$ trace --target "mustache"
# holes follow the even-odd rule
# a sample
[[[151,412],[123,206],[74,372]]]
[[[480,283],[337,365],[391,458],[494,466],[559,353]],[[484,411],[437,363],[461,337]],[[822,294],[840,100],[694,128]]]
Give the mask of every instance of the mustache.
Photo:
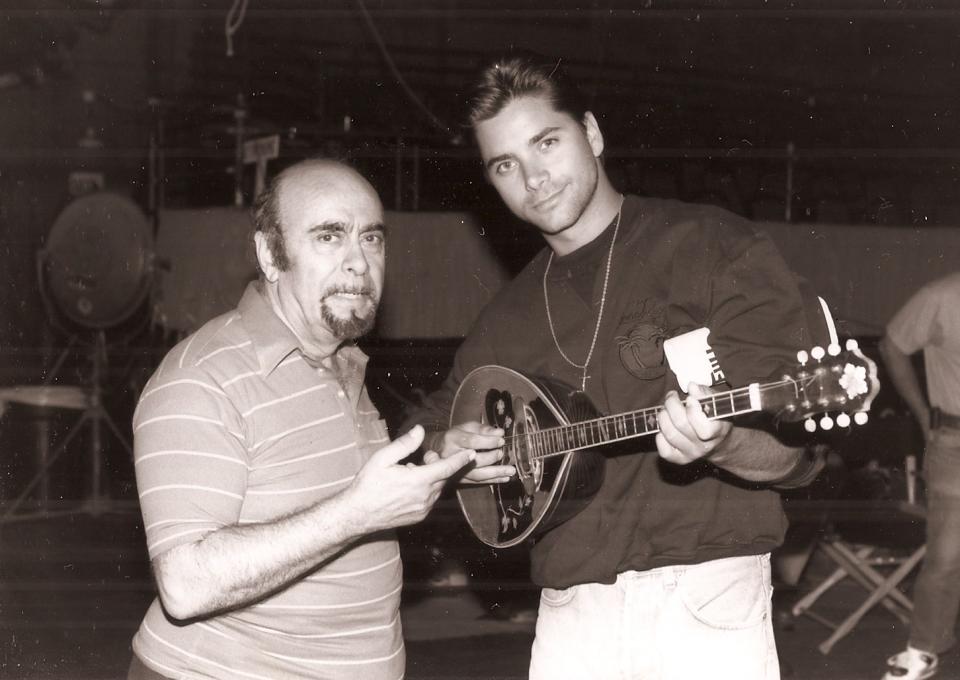
[[[362,295],[375,300],[375,293],[373,287],[366,285],[358,286],[336,285],[327,288],[321,293],[321,298],[325,298],[339,294],[345,294]]]

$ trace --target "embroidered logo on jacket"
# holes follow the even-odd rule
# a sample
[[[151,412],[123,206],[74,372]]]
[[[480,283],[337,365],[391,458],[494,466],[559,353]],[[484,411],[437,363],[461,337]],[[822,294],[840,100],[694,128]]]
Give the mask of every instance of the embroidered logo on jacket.
[[[621,362],[624,367],[631,375],[644,380],[656,379],[664,375],[666,368],[663,348],[664,330],[662,326],[663,310],[648,300],[635,302],[632,310],[621,317],[616,338]]]

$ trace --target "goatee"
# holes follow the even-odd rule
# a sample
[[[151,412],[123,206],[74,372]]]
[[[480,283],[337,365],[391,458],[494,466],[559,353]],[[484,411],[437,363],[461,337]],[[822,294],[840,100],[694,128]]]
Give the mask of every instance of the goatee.
[[[351,340],[361,337],[372,329],[375,323],[377,303],[371,299],[371,306],[368,312],[361,316],[353,311],[347,319],[336,315],[324,301],[321,306],[322,319],[334,335],[342,340]]]

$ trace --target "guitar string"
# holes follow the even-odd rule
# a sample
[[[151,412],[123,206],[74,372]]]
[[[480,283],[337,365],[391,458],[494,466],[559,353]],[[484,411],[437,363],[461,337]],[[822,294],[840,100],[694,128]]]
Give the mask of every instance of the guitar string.
[[[638,414],[646,412],[656,413],[662,410],[663,406],[653,406],[631,411],[615,416],[600,416],[587,420],[565,425],[560,425],[535,431],[539,433],[547,432],[594,423],[613,418]],[[704,398],[715,402],[728,400],[732,396],[734,397],[748,395],[751,388],[748,386],[709,396]],[[759,387],[760,393],[774,389],[778,389],[784,385],[796,383],[796,380],[785,379],[777,382],[767,383]],[[504,439],[508,441],[513,438],[522,438],[530,435],[507,435]]]
[[[641,409],[616,416],[603,416],[576,423],[545,428],[521,435],[506,435],[504,446],[514,440],[520,440],[529,439],[533,436],[540,436],[544,438],[550,434],[569,429],[593,425],[602,421],[619,417],[632,416],[636,423],[636,415],[642,414],[653,415],[662,410],[662,406]],[[706,397],[714,403],[748,395],[751,389],[749,386]],[[786,379],[779,381],[765,384],[759,387],[759,393],[779,388],[788,384],[795,384],[799,381],[792,379]],[[532,457],[538,459],[562,454],[582,447],[575,447],[567,450],[542,454],[534,453]],[[717,417],[729,417],[756,410],[754,409],[745,409],[730,412]],[[658,429],[632,434],[619,439],[626,439],[641,436],[659,431]]]

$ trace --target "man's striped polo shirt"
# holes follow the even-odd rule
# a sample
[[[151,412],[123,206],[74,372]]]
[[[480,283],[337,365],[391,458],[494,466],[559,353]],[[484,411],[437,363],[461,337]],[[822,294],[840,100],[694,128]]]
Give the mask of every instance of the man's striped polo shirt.
[[[144,389],[134,417],[136,476],[150,559],[176,546],[202,539],[207,533],[226,527],[267,522],[312,505],[345,489],[375,450],[389,443],[387,431],[363,384],[367,357],[356,347],[344,347],[337,354],[338,376],[308,362],[292,332],[275,313],[255,283],[250,283],[237,309],[212,320],[170,351]],[[213,617],[184,623],[167,618],[157,598],[152,604],[133,642],[136,654],[155,671],[174,678],[357,678],[396,680],[402,676],[405,662],[399,614],[402,574],[398,545],[393,531],[364,538],[282,590],[251,605]]]

